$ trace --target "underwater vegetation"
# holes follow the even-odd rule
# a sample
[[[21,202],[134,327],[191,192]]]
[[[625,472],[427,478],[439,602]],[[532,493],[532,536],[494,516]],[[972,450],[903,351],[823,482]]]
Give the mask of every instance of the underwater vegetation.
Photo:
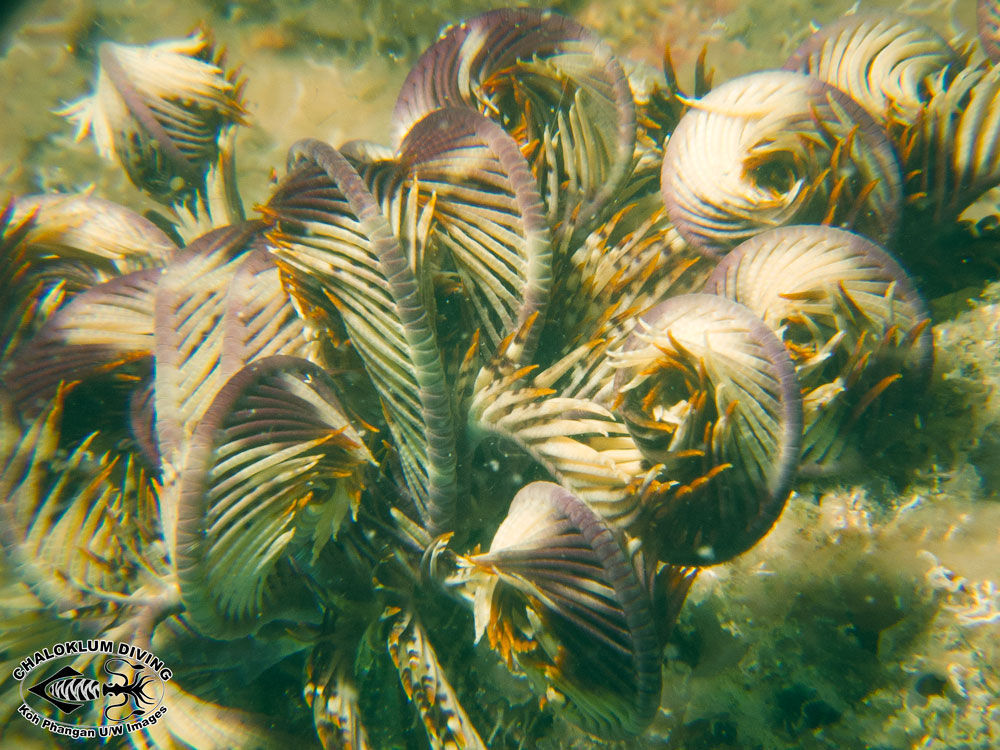
[[[161,209],[143,215],[90,194],[42,194],[11,197],[0,219],[0,543],[4,570],[0,712],[7,728],[20,702],[10,670],[23,656],[58,640],[104,637],[142,646],[171,664],[163,718],[127,738],[136,747],[275,747],[292,740],[325,747],[537,747],[663,740],[676,747],[762,747],[753,732],[704,711],[701,718],[663,728],[663,701],[699,701],[692,683],[672,680],[704,645],[678,624],[697,576],[717,581],[734,610],[756,606],[740,598],[741,574],[794,577],[795,562],[758,557],[782,512],[792,513],[806,528],[794,550],[812,555],[826,535],[856,554],[857,573],[830,573],[857,614],[854,632],[862,649],[882,649],[882,636],[918,608],[923,625],[953,627],[925,603],[906,601],[863,570],[874,551],[890,547],[858,499],[834,498],[814,510],[788,504],[794,487],[805,482],[834,484],[885,458],[887,434],[910,430],[933,380],[934,346],[927,290],[937,297],[994,270],[999,210],[988,192],[1000,184],[1000,10],[981,2],[979,40],[949,41],[920,21],[898,14],[854,12],[814,33],[781,68],[714,85],[700,63],[689,91],[678,82],[668,53],[656,78],[634,78],[601,39],[566,15],[525,9],[491,11],[450,27],[415,62],[393,107],[390,145],[355,139],[335,147],[314,138],[290,146],[284,172],[248,213],[235,178],[235,134],[247,122],[243,80],[206,32],[141,46],[102,42],[91,93],[61,111]],[[918,663],[914,689],[929,707],[916,724],[905,714],[885,731],[896,747],[958,724],[946,693],[980,721],[968,747],[997,739],[995,653],[936,666]],[[1000,624],[1000,595],[991,579],[967,580],[930,559],[927,584],[955,621],[953,639]],[[779,722],[790,736],[837,723],[846,710],[832,687],[805,677],[778,690]],[[810,644],[754,633],[760,664]],[[885,636],[886,653],[926,638],[927,629]],[[963,268],[942,257],[943,245],[960,243]],[[836,623],[832,605],[801,601]],[[737,634],[718,632],[714,659]],[[870,601],[865,584],[893,606]]]

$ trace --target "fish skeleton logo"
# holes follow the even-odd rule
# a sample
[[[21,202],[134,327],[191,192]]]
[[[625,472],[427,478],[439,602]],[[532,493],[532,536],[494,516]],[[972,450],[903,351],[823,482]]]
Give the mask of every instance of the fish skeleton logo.
[[[168,710],[162,703],[171,672],[155,654],[130,644],[96,639],[63,642],[40,650],[22,660],[12,673],[21,684],[22,704],[18,712],[30,722],[53,733],[78,738],[122,736],[155,724]],[[90,678],[73,665],[100,654],[106,655],[102,667],[104,679]],[[101,721],[92,725],[83,723],[96,716],[98,710]],[[74,661],[53,670],[59,661]],[[79,710],[88,706],[95,711]]]
[[[98,700],[103,696],[122,697],[121,702],[108,702],[103,711],[104,721],[125,721],[132,717],[144,714],[146,709],[141,706],[155,706],[159,701],[156,697],[146,694],[145,688],[158,679],[154,674],[147,674],[143,665],[118,658],[110,658],[104,662],[104,670],[113,678],[104,684],[97,680],[85,677],[82,673],[69,666],[65,666],[53,675],[29,687],[28,691],[47,701],[66,714],[70,714],[89,702]],[[115,671],[110,664],[121,662],[136,671],[131,682],[124,672]],[[132,711],[118,718],[112,717],[112,710],[126,705],[131,701]],[[122,683],[115,683],[114,677],[121,677]]]

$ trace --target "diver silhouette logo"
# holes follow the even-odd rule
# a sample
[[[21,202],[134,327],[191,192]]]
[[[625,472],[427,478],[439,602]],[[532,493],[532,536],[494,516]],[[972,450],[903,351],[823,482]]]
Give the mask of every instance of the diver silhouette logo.
[[[145,714],[147,709],[159,704],[159,699],[153,692],[153,683],[157,683],[159,678],[140,664],[120,658],[108,658],[102,667],[111,679],[104,683],[86,676],[70,666],[65,666],[54,674],[26,689],[31,693],[45,700],[65,714],[71,714],[86,704],[105,698],[109,699],[102,712],[105,721],[124,721]],[[124,671],[118,671],[110,665],[119,663],[134,671],[131,680]],[[131,709],[122,715],[117,709],[127,707]]]

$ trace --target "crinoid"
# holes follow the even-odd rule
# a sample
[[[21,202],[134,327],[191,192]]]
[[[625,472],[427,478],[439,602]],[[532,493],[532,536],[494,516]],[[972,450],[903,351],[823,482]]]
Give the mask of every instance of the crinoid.
[[[659,713],[664,648],[698,569],[726,562],[754,547],[779,519],[800,468],[827,477],[861,461],[877,415],[902,412],[930,377],[930,317],[917,286],[889,253],[904,218],[949,220],[1000,178],[995,69],[904,18],[856,16],[818,32],[781,71],[758,72],[711,89],[701,67],[693,97],[681,91],[671,67],[638,99],[611,48],[567,16],[521,9],[493,11],[448,28],[413,66],[393,110],[394,143],[299,141],[290,147],[285,173],[248,219],[234,181],[234,131],[246,121],[241,82],[205,33],[142,47],[103,43],[95,92],[62,110],[162,208],[148,219],[88,194],[12,197],[0,221],[0,539],[11,580],[0,640],[9,659],[46,642],[96,634],[141,644],[172,664],[162,720],[130,736],[139,747],[268,747],[318,738],[325,748],[412,747],[413,707],[432,747],[531,747],[569,735],[624,741],[644,734]],[[288,720],[279,732],[259,712],[265,701]]]

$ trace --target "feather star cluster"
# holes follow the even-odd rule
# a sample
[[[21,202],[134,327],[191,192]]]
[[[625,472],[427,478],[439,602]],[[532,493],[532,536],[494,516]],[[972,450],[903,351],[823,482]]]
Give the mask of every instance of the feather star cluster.
[[[799,477],[834,477],[861,464],[888,431],[909,423],[932,370],[931,318],[918,280],[939,276],[941,238],[975,240],[997,230],[993,213],[972,226],[961,213],[1000,181],[1000,13],[981,2],[980,39],[956,44],[908,16],[857,12],[819,30],[780,68],[713,85],[701,65],[689,91],[679,85],[668,55],[656,80],[632,80],[607,45],[568,16],[522,9],[492,11],[446,29],[412,67],[392,112],[393,143],[299,141],[269,196],[247,214],[235,182],[234,135],[247,121],[242,81],[205,33],[143,46],[102,43],[95,89],[61,111],[163,209],[147,216],[85,193],[10,198],[0,221],[0,531],[10,604],[0,635],[7,659],[52,641],[97,636],[136,643],[172,661],[165,719],[128,738],[136,747],[264,747],[317,739],[326,749],[413,745],[407,702],[433,748],[534,746],[558,721],[602,742],[644,735],[660,708],[665,646],[696,574],[751,550],[773,527]],[[297,689],[267,695],[289,719],[280,731],[269,725],[246,688],[263,675]],[[995,622],[996,589],[982,588],[963,618]],[[479,676],[457,666],[474,653],[494,666]],[[16,704],[6,681],[0,707],[9,717]]]

